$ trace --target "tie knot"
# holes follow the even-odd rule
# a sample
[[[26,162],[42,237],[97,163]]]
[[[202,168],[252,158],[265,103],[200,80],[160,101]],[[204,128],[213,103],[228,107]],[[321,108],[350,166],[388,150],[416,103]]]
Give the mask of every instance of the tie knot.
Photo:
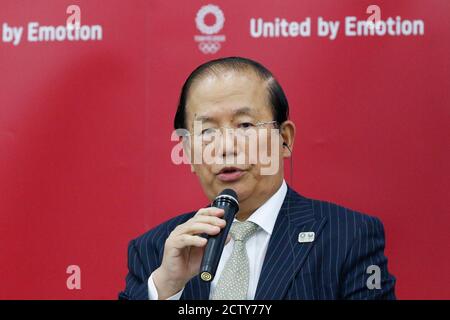
[[[249,237],[257,231],[258,227],[258,225],[250,221],[238,222],[240,221],[234,221],[232,225],[230,231],[231,237],[236,241],[241,241],[245,242]]]

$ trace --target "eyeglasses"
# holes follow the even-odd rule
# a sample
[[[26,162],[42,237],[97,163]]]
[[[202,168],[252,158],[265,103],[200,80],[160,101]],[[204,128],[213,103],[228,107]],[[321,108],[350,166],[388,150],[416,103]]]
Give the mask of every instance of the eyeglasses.
[[[240,123],[233,127],[205,127],[207,128],[200,127],[200,130],[194,126],[194,133],[187,131],[183,132],[183,136],[189,136],[201,139],[204,144],[207,144],[211,142],[216,138],[220,137],[222,133],[222,129],[225,129],[225,133],[233,133],[239,137],[245,137],[250,136],[256,132],[260,128],[266,125],[277,123],[277,121],[269,121],[265,122],[259,122],[255,123],[249,122],[244,122]]]

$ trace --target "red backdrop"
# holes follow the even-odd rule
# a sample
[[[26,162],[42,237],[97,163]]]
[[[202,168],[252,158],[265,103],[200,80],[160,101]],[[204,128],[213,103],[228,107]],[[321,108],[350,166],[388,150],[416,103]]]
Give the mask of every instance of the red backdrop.
[[[207,203],[198,182],[187,166],[174,166],[169,155],[175,143],[170,141],[172,122],[181,85],[190,71],[204,61],[221,56],[238,55],[257,59],[275,73],[287,93],[292,117],[298,128],[294,151],[294,180],[286,179],[297,191],[309,197],[328,200],[380,217],[385,224],[390,271],[397,277],[397,296],[404,299],[450,298],[449,211],[449,172],[450,2],[446,0],[377,1],[383,21],[389,17],[424,21],[424,34],[347,37],[344,28],[345,17],[354,16],[361,20],[368,19],[366,9],[373,2],[362,0],[254,1],[230,0],[200,1],[94,0],[86,1],[0,0],[0,22],[3,36],[0,51],[0,298],[115,299],[125,282],[127,241],[174,215],[192,210]],[[81,26],[101,25],[103,38],[89,41],[29,41],[26,31],[30,22],[54,26],[64,25],[68,16],[65,9],[73,3],[81,8]],[[210,3],[219,7],[224,17],[223,27],[214,34],[225,39],[216,53],[203,53],[194,37],[203,34],[194,21],[201,7]],[[300,22],[311,17],[311,35],[307,37],[251,37],[250,25],[251,18],[273,21],[277,18]],[[332,40],[317,35],[317,17],[342,23],[336,38]],[[68,265],[78,265],[81,270],[81,290],[69,290],[66,285]],[[21,41],[15,45],[8,42],[5,24],[24,28]],[[206,26],[219,25],[222,17],[209,13],[202,19]],[[212,49],[218,44],[213,41],[200,46]]]

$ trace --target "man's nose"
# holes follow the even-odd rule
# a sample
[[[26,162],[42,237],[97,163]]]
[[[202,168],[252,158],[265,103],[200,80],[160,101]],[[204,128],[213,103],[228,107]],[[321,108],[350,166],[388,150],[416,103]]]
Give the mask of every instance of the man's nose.
[[[223,158],[232,157],[236,156],[238,154],[238,150],[237,139],[236,134],[233,129],[227,128],[225,128],[222,132],[220,140],[221,145],[219,147]]]

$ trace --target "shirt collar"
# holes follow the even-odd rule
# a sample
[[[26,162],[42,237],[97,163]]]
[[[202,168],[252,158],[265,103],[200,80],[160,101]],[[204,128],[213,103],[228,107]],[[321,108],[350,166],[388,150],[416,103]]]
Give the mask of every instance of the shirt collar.
[[[279,212],[281,208],[287,193],[287,185],[284,179],[279,189],[261,206],[246,220],[250,221],[256,224],[266,232],[271,235]]]

